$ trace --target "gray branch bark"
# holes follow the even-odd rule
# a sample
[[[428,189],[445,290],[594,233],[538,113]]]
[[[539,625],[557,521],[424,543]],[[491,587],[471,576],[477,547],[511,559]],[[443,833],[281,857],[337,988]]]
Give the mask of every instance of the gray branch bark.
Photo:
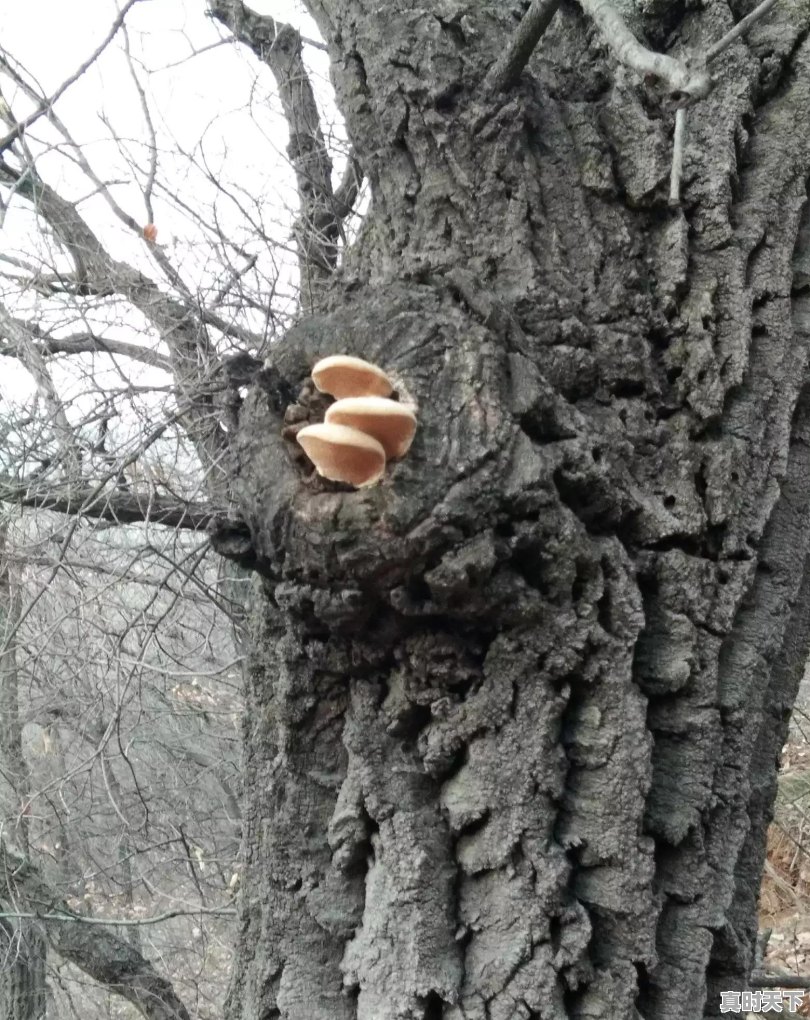
[[[189,1020],[189,1013],[168,980],[157,973],[151,963],[127,941],[105,927],[51,919],[39,924],[42,935],[53,950],[111,991],[122,996],[134,1005],[147,1020]],[[56,911],[66,914],[71,913],[57,892],[44,881],[30,860],[0,840],[0,900],[10,901],[24,910],[32,910],[36,915]]]
[[[493,93],[505,90],[517,82],[523,69],[546,29],[551,22],[560,5],[560,0],[533,0],[503,55],[493,66],[488,73],[484,84],[485,90]]]
[[[310,309],[318,303],[320,290],[329,282],[336,267],[342,222],[350,210],[356,191],[350,183],[337,196],[333,191],[331,176],[332,168],[320,123],[320,116],[302,54],[303,40],[295,29],[266,15],[258,15],[239,0],[211,0],[209,7],[211,14],[231,31],[238,40],[250,47],[258,58],[269,67],[276,81],[290,136],[288,152],[296,176],[300,210],[295,230],[299,256],[302,304]]]

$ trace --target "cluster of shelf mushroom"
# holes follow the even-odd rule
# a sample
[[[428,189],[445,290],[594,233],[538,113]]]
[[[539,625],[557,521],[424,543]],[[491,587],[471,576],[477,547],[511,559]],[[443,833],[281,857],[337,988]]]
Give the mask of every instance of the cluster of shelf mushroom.
[[[297,431],[297,440],[321,476],[330,480],[348,483],[358,488],[372,485],[382,479],[387,461],[403,457],[410,447],[416,428],[416,418],[412,409],[404,403],[391,398],[395,386],[382,369],[359,358],[343,355],[335,355],[320,360],[312,369],[312,380],[317,390],[332,396],[336,400],[327,408],[324,422],[307,426]]]

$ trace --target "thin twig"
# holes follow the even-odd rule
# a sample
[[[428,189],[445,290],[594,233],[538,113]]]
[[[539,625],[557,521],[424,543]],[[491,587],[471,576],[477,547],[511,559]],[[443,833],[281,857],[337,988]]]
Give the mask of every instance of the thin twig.
[[[157,173],[158,148],[156,134],[145,91],[136,73],[131,54],[129,35],[125,25],[123,31],[124,48],[132,80],[139,97],[141,107],[150,140],[149,155],[149,170],[143,194],[147,215],[147,222],[154,224],[154,213],[152,203],[152,194]]]
[[[122,25],[129,11],[139,0],[128,0],[116,18],[108,34],[96,50],[80,66],[74,73],[61,84],[51,96],[40,104],[39,108],[21,121],[17,122],[10,132],[0,139],[0,153],[10,146],[27,128],[42,116],[50,111],[54,104],[66,90],[82,76],[97,59],[110,43]]]
[[[228,279],[222,286],[216,294],[212,303],[214,307],[218,306],[223,300],[233,286],[245,275],[253,269],[257,262],[258,258],[258,254],[252,254],[241,269],[233,269]]]
[[[676,110],[675,122],[669,202],[670,206],[679,206],[681,197],[681,187],[682,177],[687,124],[687,110],[684,106]]]
[[[492,94],[503,91],[516,84],[522,71],[560,5],[561,0],[533,0],[521,21],[505,52],[492,66],[486,76],[484,83],[485,90]]]
[[[207,908],[200,907],[192,910],[171,910],[164,913],[143,918],[122,919],[98,917],[69,913],[39,913],[19,911],[6,911],[0,912],[0,918],[17,919],[27,919],[65,923],[69,922],[90,925],[131,927],[149,925],[163,922],[172,918],[188,916],[192,917],[202,915],[231,916],[236,915],[236,909],[232,907]]]
[[[707,64],[711,63],[717,56],[748,31],[752,26],[775,6],[777,0],[764,0],[757,8],[739,22],[724,36],[707,51],[705,58]]]
[[[779,988],[807,990],[810,986],[810,975],[799,976],[783,973],[775,974],[752,973],[751,978],[751,984],[761,988]]]

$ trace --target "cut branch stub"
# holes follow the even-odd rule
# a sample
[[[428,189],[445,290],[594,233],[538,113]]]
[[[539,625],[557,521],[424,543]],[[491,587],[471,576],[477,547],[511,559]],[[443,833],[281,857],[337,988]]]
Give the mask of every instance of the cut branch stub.
[[[297,440],[314,464],[319,475],[332,481],[346,482],[359,488],[372,485],[381,478],[385,468],[386,456],[383,446],[372,436],[366,434],[355,428],[338,424],[322,423],[305,427],[298,432]]]
[[[376,439],[384,448],[387,459],[402,458],[410,447],[416,430],[416,417],[409,407],[385,397],[361,396],[341,399],[327,409],[325,422],[353,427]]]

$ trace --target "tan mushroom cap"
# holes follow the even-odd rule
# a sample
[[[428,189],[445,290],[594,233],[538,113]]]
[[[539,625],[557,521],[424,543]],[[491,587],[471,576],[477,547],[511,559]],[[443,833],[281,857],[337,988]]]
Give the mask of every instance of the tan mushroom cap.
[[[349,483],[358,488],[373,484],[382,477],[386,460],[384,448],[375,438],[349,426],[331,423],[321,423],[304,427],[297,434],[297,440],[315,466],[318,474],[330,480]]]
[[[317,362],[312,371],[312,378],[317,389],[339,399],[344,397],[365,395],[388,396],[394,388],[387,375],[377,366],[356,357],[344,355],[335,355],[324,358]]]
[[[347,397],[337,401],[328,408],[325,417],[326,422],[353,427],[375,438],[383,446],[387,459],[402,457],[410,447],[416,430],[416,419],[414,413],[407,407],[392,400],[376,396]]]

